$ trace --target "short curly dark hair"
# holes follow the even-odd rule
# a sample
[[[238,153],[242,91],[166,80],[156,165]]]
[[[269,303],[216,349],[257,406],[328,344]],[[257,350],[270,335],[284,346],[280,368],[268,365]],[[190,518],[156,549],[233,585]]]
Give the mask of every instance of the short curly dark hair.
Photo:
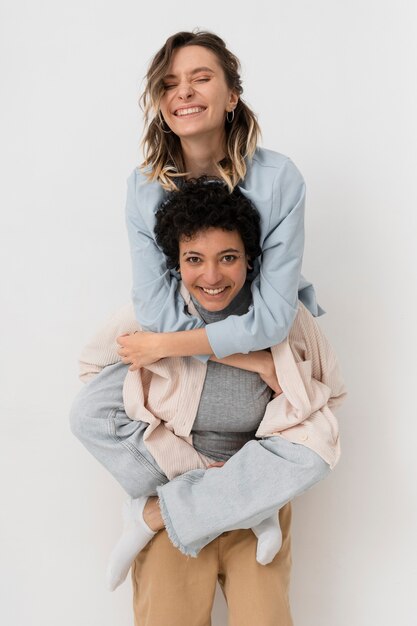
[[[251,202],[236,187],[231,193],[222,181],[204,177],[183,182],[179,191],[173,191],[156,212],[155,236],[157,244],[162,250],[167,259],[167,265],[170,269],[179,267],[179,242],[182,237],[191,238],[199,232],[211,228],[218,228],[228,231],[237,231],[240,235],[245,248],[245,252],[252,261],[261,254],[260,242],[260,217],[258,212]]]

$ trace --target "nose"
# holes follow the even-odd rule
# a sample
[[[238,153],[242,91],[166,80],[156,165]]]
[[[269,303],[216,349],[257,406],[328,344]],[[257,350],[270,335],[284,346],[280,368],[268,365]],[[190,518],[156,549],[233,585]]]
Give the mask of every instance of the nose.
[[[187,82],[188,81],[183,81],[178,87],[177,94],[179,98],[185,101],[190,99],[192,97],[193,93],[193,89],[191,83]]]
[[[204,279],[207,285],[214,286],[219,283],[220,283],[223,277],[222,276],[221,270],[216,261],[212,263],[207,264],[205,268],[204,275]]]

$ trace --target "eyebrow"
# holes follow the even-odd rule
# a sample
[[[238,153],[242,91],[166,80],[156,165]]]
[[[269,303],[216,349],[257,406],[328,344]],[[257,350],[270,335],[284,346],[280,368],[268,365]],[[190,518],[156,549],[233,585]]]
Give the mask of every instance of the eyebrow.
[[[214,74],[214,70],[208,67],[204,66],[193,69],[191,72],[189,72],[190,75],[194,75],[200,72],[209,72],[213,74]],[[176,74],[168,74],[164,76],[163,80],[172,79],[176,78]]]
[[[229,253],[242,253],[242,251],[238,249],[230,248],[218,252],[217,255],[218,256]],[[200,256],[204,257],[204,254],[200,252],[196,251],[188,250],[183,253],[182,256],[184,256],[188,254],[191,254]]]

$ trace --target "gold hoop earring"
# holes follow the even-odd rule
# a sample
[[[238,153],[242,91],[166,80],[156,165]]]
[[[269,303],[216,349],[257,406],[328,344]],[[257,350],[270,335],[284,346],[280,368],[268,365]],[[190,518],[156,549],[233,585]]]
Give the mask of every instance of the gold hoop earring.
[[[231,124],[233,122],[235,114],[234,110],[230,111],[227,111],[226,114],[226,119],[229,124]],[[229,118],[229,114],[231,113],[231,115]]]
[[[165,121],[165,120],[162,119],[160,111],[159,111],[157,116],[158,120],[158,125],[161,131],[165,133],[165,134],[169,134],[172,132],[169,128]],[[164,127],[164,123],[168,128],[168,130],[165,130]]]

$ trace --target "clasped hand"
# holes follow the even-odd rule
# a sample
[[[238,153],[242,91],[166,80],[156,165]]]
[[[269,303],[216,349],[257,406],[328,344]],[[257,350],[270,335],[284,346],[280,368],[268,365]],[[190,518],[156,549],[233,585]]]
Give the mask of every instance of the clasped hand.
[[[155,362],[164,357],[161,351],[160,340],[162,334],[151,332],[140,331],[132,334],[123,334],[116,339],[120,347],[118,353],[121,357],[122,362],[126,364],[130,364],[129,371],[135,371],[140,368]]]

